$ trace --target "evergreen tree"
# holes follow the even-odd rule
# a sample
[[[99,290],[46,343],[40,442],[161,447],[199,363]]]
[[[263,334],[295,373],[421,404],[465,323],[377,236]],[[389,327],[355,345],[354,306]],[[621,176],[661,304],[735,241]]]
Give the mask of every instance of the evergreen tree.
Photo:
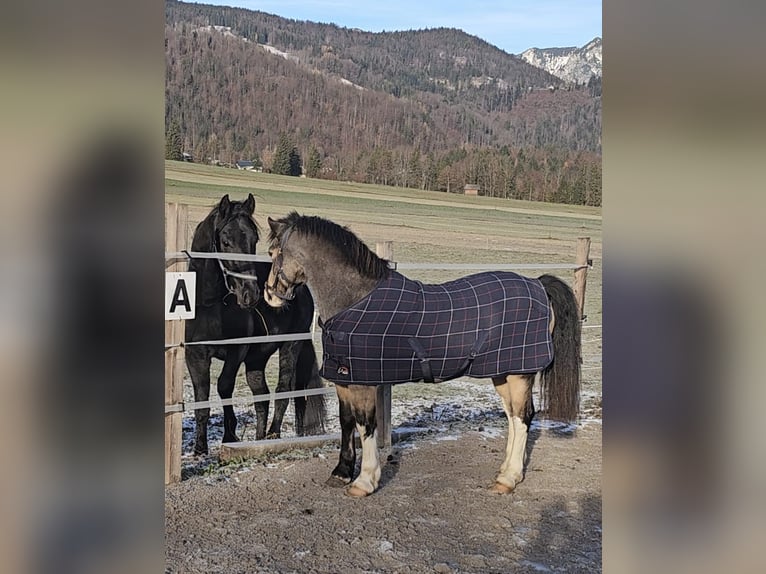
[[[291,175],[291,157],[294,147],[287,135],[283,133],[280,135],[280,139],[274,155],[272,166],[272,173],[282,175]]]
[[[407,178],[405,183],[405,187],[422,187],[422,171],[420,150],[416,147],[411,153],[407,167]]]
[[[183,146],[180,128],[175,120],[173,120],[168,127],[166,134],[165,155],[165,159],[176,160],[180,161],[183,156]]]
[[[592,162],[587,169],[588,180],[587,181],[588,185],[584,204],[592,206],[600,206],[602,199],[602,175],[601,164],[594,162]]]
[[[312,145],[309,150],[306,166],[306,173],[307,177],[317,178],[319,174],[322,166],[321,158],[319,152],[316,147]]]
[[[298,152],[296,147],[293,146],[290,151],[289,156],[289,171],[288,175],[299,177],[302,173],[302,159]]]

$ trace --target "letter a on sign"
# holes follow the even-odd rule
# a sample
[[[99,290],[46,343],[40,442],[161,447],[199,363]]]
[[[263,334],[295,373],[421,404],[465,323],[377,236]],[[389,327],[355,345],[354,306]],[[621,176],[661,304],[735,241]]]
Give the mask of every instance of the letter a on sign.
[[[192,272],[171,272],[166,274],[165,297],[165,320],[180,319],[194,319],[196,288],[196,273]]]

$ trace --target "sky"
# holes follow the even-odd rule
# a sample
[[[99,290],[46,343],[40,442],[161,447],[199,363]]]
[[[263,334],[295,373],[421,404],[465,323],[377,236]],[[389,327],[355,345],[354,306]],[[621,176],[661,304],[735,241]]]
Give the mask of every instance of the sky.
[[[602,0],[321,0],[205,0],[201,3],[240,7],[265,12],[292,19],[328,23],[372,32],[395,31],[442,27],[457,28],[482,39],[511,54],[517,54],[531,47],[545,48],[556,47],[582,46],[597,36],[602,36]]]

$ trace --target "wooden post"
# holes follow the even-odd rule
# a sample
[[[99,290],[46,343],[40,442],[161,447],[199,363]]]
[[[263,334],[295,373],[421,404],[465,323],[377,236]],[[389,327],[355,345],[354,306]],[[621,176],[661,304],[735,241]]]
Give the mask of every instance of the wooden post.
[[[581,320],[585,318],[584,311],[585,296],[587,273],[588,266],[590,263],[589,255],[591,240],[589,237],[581,237],[577,239],[576,252],[576,264],[582,267],[574,271],[574,279],[573,290],[580,315]]]
[[[377,447],[384,450],[390,450],[392,443],[391,409],[392,393],[392,385],[387,384],[377,386],[376,416],[377,428]],[[376,253],[378,256],[388,260],[393,260],[393,241],[376,242]]]
[[[182,421],[183,414],[179,412],[165,413],[165,484],[179,482],[181,478]],[[165,405],[172,405],[181,403],[183,399],[183,376],[185,368],[184,351],[180,346],[165,350]],[[175,252],[185,249],[188,209],[186,205],[174,203],[165,205],[166,240],[165,247],[166,251]],[[165,321],[165,344],[173,344],[182,342],[184,337],[184,321],[180,320]],[[177,263],[165,269],[168,272],[184,270],[184,263]]]

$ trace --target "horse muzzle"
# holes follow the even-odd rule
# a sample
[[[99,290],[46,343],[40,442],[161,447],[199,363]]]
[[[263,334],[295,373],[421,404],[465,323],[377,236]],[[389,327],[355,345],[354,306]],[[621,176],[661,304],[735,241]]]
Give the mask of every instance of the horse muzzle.
[[[293,286],[287,290],[285,294],[279,293],[280,292],[267,284],[264,288],[264,300],[271,306],[276,308],[281,307],[288,302],[294,300],[295,295]]]
[[[257,286],[254,289],[245,287],[241,289],[235,289],[234,292],[239,306],[245,309],[251,309],[255,307],[260,299],[260,294]]]

